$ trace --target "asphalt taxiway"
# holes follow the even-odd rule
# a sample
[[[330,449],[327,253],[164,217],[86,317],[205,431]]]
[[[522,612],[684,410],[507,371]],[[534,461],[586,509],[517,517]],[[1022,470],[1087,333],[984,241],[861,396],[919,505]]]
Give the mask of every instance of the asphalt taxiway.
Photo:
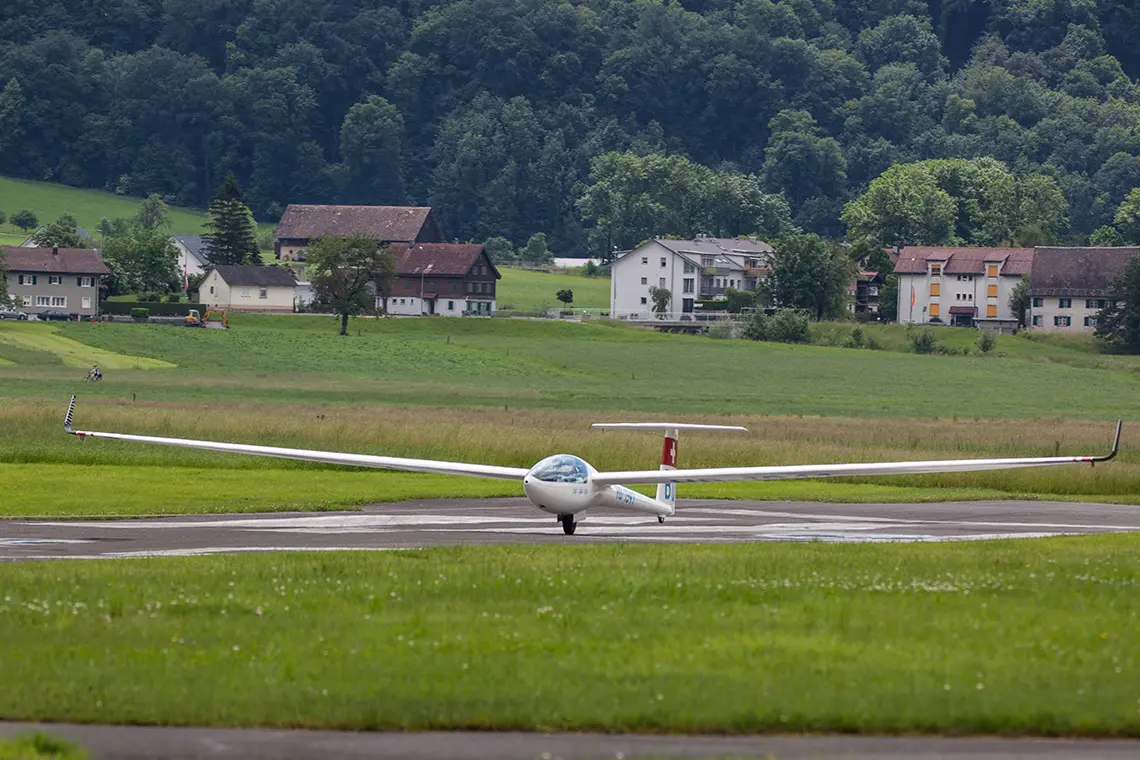
[[[122,520],[0,520],[0,561],[178,556],[232,552],[378,550],[461,544],[636,542],[751,542],[760,541],[929,542],[1038,537],[1140,531],[1140,510],[1133,506],[1069,502],[986,501],[913,504],[856,504],[691,500],[679,504],[677,514],[659,525],[654,517],[602,511],[588,515],[574,536],[565,536],[553,516],[544,515],[522,498],[470,500],[440,499],[371,505],[353,512],[206,515]]]

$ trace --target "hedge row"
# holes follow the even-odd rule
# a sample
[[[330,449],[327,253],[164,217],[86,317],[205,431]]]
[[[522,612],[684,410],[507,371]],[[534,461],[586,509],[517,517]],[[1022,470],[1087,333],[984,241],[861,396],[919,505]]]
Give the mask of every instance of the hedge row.
[[[148,302],[119,302],[105,301],[100,304],[100,309],[103,314],[120,315],[130,315],[133,309],[147,309],[150,316],[186,316],[191,309],[197,309],[200,314],[204,314],[207,308],[205,304],[195,303],[170,303]]]

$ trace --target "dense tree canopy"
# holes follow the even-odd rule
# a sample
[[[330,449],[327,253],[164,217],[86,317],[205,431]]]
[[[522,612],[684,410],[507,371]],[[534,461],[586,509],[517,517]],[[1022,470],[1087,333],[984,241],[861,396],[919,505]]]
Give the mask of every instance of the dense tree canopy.
[[[657,154],[733,178],[745,198],[781,192],[795,224],[807,231],[840,236],[842,209],[890,166],[929,160],[995,158],[1015,180],[1012,190],[1003,175],[999,208],[944,186],[971,178],[939,176],[908,191],[906,217],[921,230],[948,240],[1085,241],[1094,230],[1112,223],[1117,209],[1140,180],[1139,8],[1132,0],[478,0],[135,0],[119,2],[15,0],[0,6],[0,173],[206,207],[228,170],[234,172],[255,215],[272,219],[288,202],[431,203],[449,237],[480,239],[501,235],[520,248],[534,232],[545,232],[552,250],[571,253],[618,243],[580,203],[600,156]],[[645,231],[662,231],[634,198]],[[725,230],[741,220],[712,219]]]

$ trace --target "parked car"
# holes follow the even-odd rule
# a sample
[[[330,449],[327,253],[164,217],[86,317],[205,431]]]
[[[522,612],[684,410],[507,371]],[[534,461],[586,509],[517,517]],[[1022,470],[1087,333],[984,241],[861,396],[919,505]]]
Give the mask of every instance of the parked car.
[[[13,309],[0,309],[0,320],[10,319],[19,320],[28,320],[28,315],[24,312]]]
[[[57,310],[53,310],[49,309],[41,312],[37,315],[40,320],[51,321],[71,321],[71,316],[69,313]]]

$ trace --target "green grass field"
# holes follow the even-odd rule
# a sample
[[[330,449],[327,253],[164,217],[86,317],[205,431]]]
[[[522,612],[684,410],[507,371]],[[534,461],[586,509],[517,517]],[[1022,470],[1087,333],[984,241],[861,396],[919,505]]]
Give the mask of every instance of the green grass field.
[[[724,546],[468,547],[399,552],[219,557],[0,565],[0,671],[14,688],[0,689],[0,718],[55,721],[289,726],[372,729],[483,729],[643,731],[967,733],[1140,736],[1134,599],[1140,579],[1140,543],[1132,536],[936,545],[740,545]]]
[[[575,298],[569,306],[576,309],[608,310],[610,303],[609,288],[610,278],[589,278],[568,274],[539,272],[507,267],[499,267],[503,278],[498,282],[496,297],[499,311],[538,312],[565,306],[554,296],[562,289],[571,289]]]
[[[141,199],[119,196],[105,192],[73,188],[56,184],[0,177],[0,208],[10,217],[19,210],[28,209],[36,214],[41,225],[50,222],[65,213],[72,213],[79,225],[93,235],[101,218],[132,218],[137,211]],[[200,211],[171,207],[172,234],[189,235],[199,234],[206,216]],[[27,237],[7,223],[2,230],[19,237],[15,245]]]
[[[746,436],[685,435],[680,448],[684,464],[700,466],[1098,453],[1108,448],[1112,417],[1140,417],[1133,370],[1072,366],[1034,357],[948,357],[713,340],[601,325],[521,320],[359,320],[350,336],[339,338],[332,319],[312,317],[236,317],[231,331],[196,331],[170,326],[123,324],[0,324],[0,428],[0,488],[9,494],[7,515],[62,516],[343,508],[356,504],[426,496],[519,495],[515,484],[319,468],[314,465],[104,441],[81,443],[59,431],[69,395],[80,394],[76,425],[82,428],[526,466],[554,450],[580,454],[601,469],[639,469],[654,464],[657,443],[651,435],[590,431],[593,421],[674,418],[748,425]],[[683,497],[884,501],[929,501],[950,498],[1053,498],[1140,502],[1140,458],[1127,426],[1121,455],[1108,466],[814,482],[704,484],[684,487]],[[91,361],[99,361],[108,374],[102,384],[79,383]],[[979,394],[977,388],[1009,388],[1018,393]],[[1055,346],[1024,341],[1047,355]],[[1057,393],[1058,387],[1080,388],[1080,393]],[[937,414],[923,414],[935,397]]]
[[[36,732],[10,739],[0,738],[0,760],[86,760],[88,754],[77,745],[40,732]]]

